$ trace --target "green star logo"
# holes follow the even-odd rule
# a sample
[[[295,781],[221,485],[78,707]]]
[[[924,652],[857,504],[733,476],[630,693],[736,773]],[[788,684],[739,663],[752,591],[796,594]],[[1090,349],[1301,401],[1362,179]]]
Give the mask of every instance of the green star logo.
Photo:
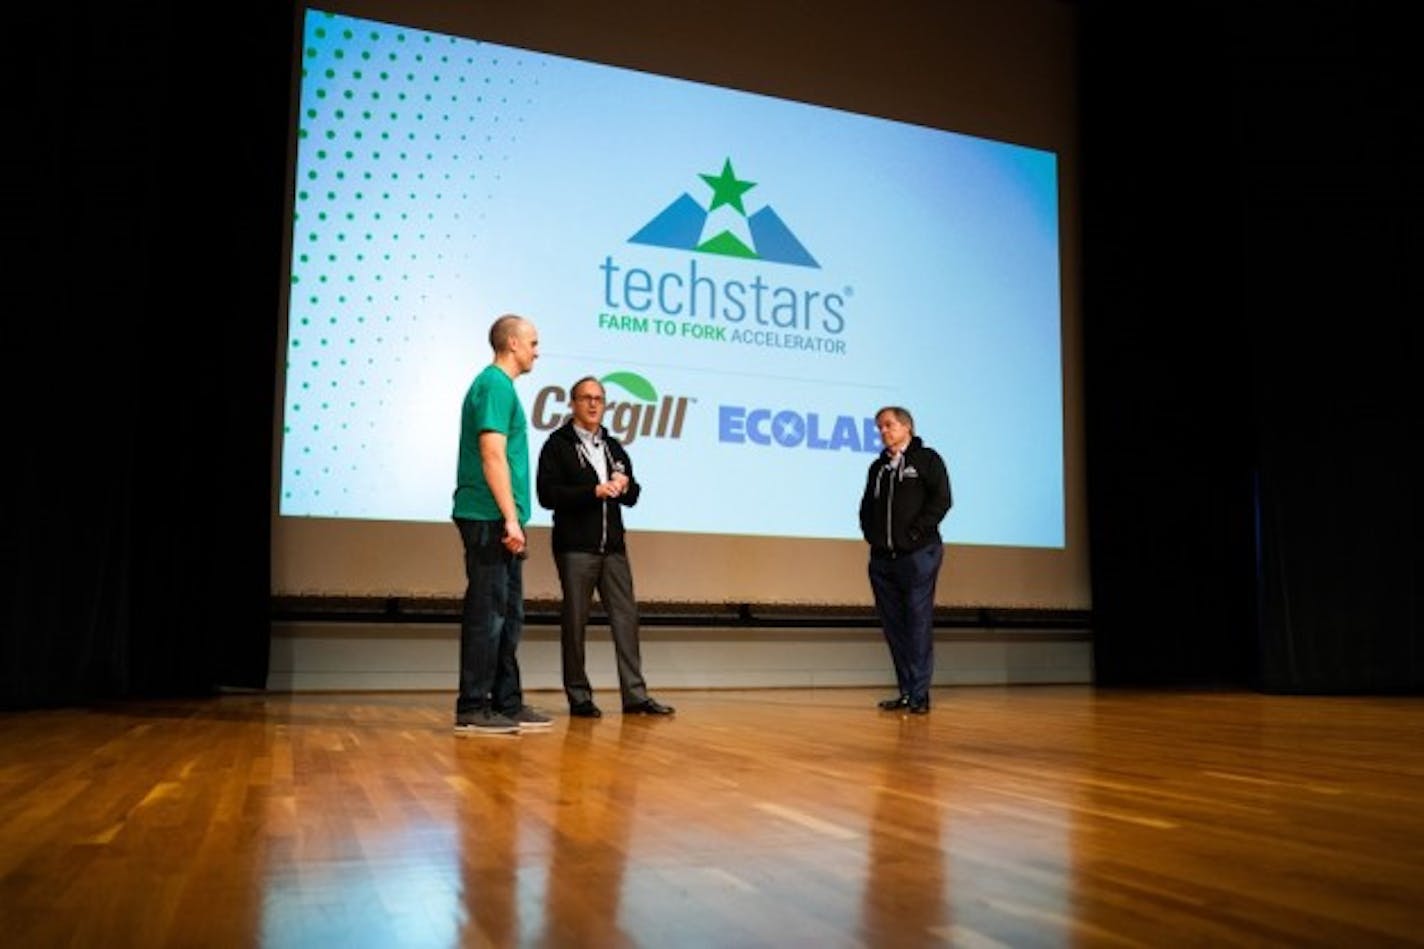
[[[701,173],[697,176],[714,192],[706,208],[685,191],[628,239],[630,243],[738,258],[817,268],[821,267],[771,205],[767,204],[748,214],[743,197],[758,183],[738,178],[730,159],[726,157],[720,174]],[[713,212],[724,206],[731,208],[745,221],[745,228],[725,215],[713,216]],[[735,225],[739,235],[726,227],[728,223]],[[709,237],[705,232],[717,230]]]
[[[713,199],[708,209],[709,213],[724,205],[729,205],[745,218],[746,212],[742,202],[742,196],[756,186],[755,182],[740,180],[736,176],[729,158],[724,161],[724,165],[720,175],[702,174],[698,175],[713,189]]]

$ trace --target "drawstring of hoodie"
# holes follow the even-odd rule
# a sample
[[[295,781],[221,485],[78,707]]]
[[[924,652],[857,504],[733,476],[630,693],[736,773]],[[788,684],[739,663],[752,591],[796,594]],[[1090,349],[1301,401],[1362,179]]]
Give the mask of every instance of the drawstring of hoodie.
[[[576,436],[576,453],[579,459],[580,466],[592,469],[597,477],[597,467],[587,446],[582,439]],[[600,499],[601,527],[601,534],[599,548],[600,553],[605,552],[608,536],[608,507],[609,499]],[[612,472],[614,468],[614,463],[605,441],[599,439],[598,444],[604,457],[605,471]]]
[[[886,495],[886,515],[885,519],[886,533],[886,546],[893,556],[895,552],[893,541],[893,509],[895,485],[897,481],[903,482],[905,469],[905,454],[902,450],[882,465],[881,475],[877,477],[875,487],[875,497],[879,499],[881,479],[887,472],[890,476],[888,488]]]

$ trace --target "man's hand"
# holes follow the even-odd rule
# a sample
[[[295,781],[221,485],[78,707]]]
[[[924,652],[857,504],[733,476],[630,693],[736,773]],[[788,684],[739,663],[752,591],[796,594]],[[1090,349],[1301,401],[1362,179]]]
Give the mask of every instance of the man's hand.
[[[527,545],[525,535],[517,519],[505,519],[505,532],[502,543],[510,553],[517,555],[524,553]]]
[[[622,495],[627,489],[629,478],[620,472],[615,472],[609,480],[597,485],[595,489],[596,497],[602,499],[611,499]]]

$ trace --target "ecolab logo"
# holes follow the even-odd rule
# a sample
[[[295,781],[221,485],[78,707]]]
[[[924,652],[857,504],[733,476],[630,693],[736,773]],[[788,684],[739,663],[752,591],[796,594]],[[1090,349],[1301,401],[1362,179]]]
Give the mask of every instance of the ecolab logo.
[[[881,449],[879,436],[874,417],[835,416],[832,420],[814,412],[801,413],[790,409],[751,408],[723,405],[718,409],[718,438],[720,442],[792,448],[802,447],[814,450],[846,450],[856,452],[879,453]]]
[[[680,439],[690,397],[664,394],[660,398],[655,388],[648,380],[633,372],[613,372],[599,379],[610,399],[606,404],[603,425],[626,446],[640,436],[658,438]],[[569,419],[569,393],[560,386],[546,386],[536,394],[531,413],[531,426],[540,431],[551,431]],[[610,386],[617,386],[633,397],[615,401],[611,399]]]

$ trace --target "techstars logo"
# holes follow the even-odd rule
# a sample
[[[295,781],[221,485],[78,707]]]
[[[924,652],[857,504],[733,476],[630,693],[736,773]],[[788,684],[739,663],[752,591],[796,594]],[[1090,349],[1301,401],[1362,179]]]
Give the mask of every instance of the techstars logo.
[[[686,396],[659,395],[652,383],[634,372],[618,371],[603,376],[600,381],[607,391],[614,385],[628,393],[628,398],[609,401],[605,407],[604,423],[612,434],[625,444],[630,444],[639,436],[658,438],[680,439],[689,403],[693,400]],[[550,431],[564,423],[569,417],[568,411],[560,411],[559,407],[569,408],[569,393],[557,385],[544,387],[536,395],[532,408],[531,426],[540,431]]]
[[[756,186],[756,182],[738,179],[728,157],[719,175],[699,174],[713,192],[709,206],[705,208],[685,192],[629,239],[633,243],[746,259],[788,264],[819,269],[821,267],[769,204],[748,216],[742,197]]]

